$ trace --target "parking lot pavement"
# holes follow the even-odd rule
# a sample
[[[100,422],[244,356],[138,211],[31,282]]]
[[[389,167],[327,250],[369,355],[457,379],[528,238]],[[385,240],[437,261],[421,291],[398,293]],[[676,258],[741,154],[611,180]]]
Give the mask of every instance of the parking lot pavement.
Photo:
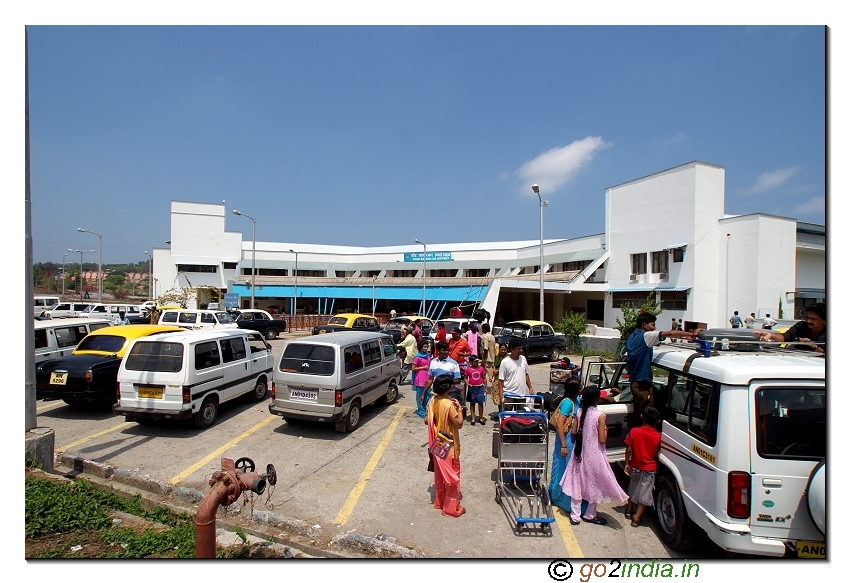
[[[573,527],[559,510],[550,532],[516,532],[512,516],[495,500],[496,460],[491,456],[493,424],[465,426],[461,430],[463,503],[468,512],[459,519],[445,517],[432,507],[433,474],[427,471],[427,428],[415,412],[413,387],[404,384],[395,405],[365,407],[360,425],[353,433],[337,433],[333,427],[316,423],[290,424],[268,413],[268,400],[258,403],[242,401],[221,407],[219,420],[207,430],[200,430],[187,422],[165,422],[146,425],[127,423],[107,410],[76,410],[61,404],[38,402],[39,424],[55,429],[57,451],[128,471],[169,486],[209,491],[208,479],[221,467],[221,457],[251,457],[260,470],[273,463],[279,476],[276,486],[251,499],[250,509],[270,511],[317,528],[313,537],[323,542],[343,533],[396,539],[399,545],[422,551],[427,557],[486,558],[579,557],[616,557],[643,558],[677,556],[659,542],[650,516],[642,528],[629,528],[618,505],[600,505],[599,513],[609,520],[606,526],[583,524]],[[535,391],[548,390],[549,363],[537,363],[530,366]],[[287,339],[271,341],[277,362]],[[496,410],[489,402],[484,414]]]

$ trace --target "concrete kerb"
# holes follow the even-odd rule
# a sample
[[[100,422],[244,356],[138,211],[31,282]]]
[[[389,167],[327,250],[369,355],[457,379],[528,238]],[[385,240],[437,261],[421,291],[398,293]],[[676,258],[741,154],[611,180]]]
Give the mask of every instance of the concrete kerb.
[[[313,557],[334,558],[369,558],[373,557],[424,558],[424,554],[386,540],[350,532],[336,535],[328,542],[319,525],[311,525],[302,520],[285,516],[269,511],[253,510],[250,517],[241,517],[242,523],[238,521],[242,508],[238,502],[227,508],[219,508],[216,523],[217,527],[232,532],[239,528],[248,534],[279,544],[287,545]],[[142,496],[151,507],[159,504],[175,512],[194,515],[206,492],[197,489],[181,487],[175,489],[170,483],[126,469],[116,468],[108,464],[66,454],[56,455],[56,465],[69,468],[76,477],[81,477],[97,485],[110,488],[119,493]],[[64,474],[57,466],[55,473]],[[332,551],[329,546],[337,547]]]

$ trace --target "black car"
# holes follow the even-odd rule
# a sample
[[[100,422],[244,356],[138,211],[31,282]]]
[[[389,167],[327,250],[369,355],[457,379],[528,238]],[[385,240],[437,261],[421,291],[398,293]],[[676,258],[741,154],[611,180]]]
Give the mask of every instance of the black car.
[[[496,338],[496,342],[501,346],[503,344],[507,345],[514,338],[519,339],[522,343],[524,353],[527,359],[538,358],[545,358],[551,361],[556,361],[567,352],[567,341],[564,335],[555,334],[553,329],[547,322],[526,320],[510,322],[504,325]]]
[[[257,331],[263,334],[267,340],[272,340],[278,337],[282,333],[287,332],[287,325],[285,320],[274,319],[269,313],[263,310],[255,309],[244,309],[236,313],[230,312],[239,328]]]
[[[400,343],[402,338],[402,331],[405,327],[413,325],[416,321],[420,321],[421,330],[423,337],[429,337],[434,322],[427,318],[419,316],[399,316],[401,317],[391,318],[381,331],[391,336],[396,344]]]

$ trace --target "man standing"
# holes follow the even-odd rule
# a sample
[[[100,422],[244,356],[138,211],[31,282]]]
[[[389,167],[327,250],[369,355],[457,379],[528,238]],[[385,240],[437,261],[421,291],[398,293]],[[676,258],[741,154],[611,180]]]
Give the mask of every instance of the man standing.
[[[811,347],[820,352],[825,352],[826,333],[825,324],[825,303],[819,302],[805,307],[805,320],[796,323],[784,333],[765,331],[757,331],[756,334],[763,340],[772,340],[780,342],[817,342]]]
[[[766,316],[763,320],[763,324],[762,329],[771,330],[773,326],[777,324],[776,320],[770,317],[770,314],[766,314]]]
[[[397,312],[396,311],[394,308],[390,310],[389,315],[391,319],[396,317]]]
[[[744,320],[744,324],[746,328],[750,329],[754,329],[754,325],[756,320],[755,317],[755,313],[751,313],[751,314],[747,316]]]
[[[499,367],[498,382],[500,385],[502,394],[507,393],[513,393],[523,395],[535,395],[530,376],[527,361],[524,355],[522,355],[522,341],[514,337],[508,344],[509,356],[503,359]]]
[[[473,353],[468,342],[461,336],[461,332],[459,328],[453,328],[451,331],[451,337],[448,342],[449,350],[449,356],[460,365],[466,364],[468,355],[469,356]]]
[[[452,390],[459,393],[461,380],[461,373],[457,362],[453,359],[449,357],[449,347],[447,342],[444,341],[436,343],[437,356],[431,360],[429,367],[429,377],[424,392],[427,396],[431,388],[436,377],[447,374],[452,376],[454,386]],[[467,414],[467,409],[464,404],[463,411],[463,417],[465,418]]]
[[[734,311],[734,313],[732,317],[731,317],[729,321],[732,326],[732,328],[740,328],[742,325],[742,320],[738,314],[738,311]]]
[[[412,327],[405,327],[403,330],[403,339],[399,346],[404,348],[406,351],[406,355],[403,362],[403,366],[401,378],[401,384],[404,384],[408,371],[411,371],[413,361],[418,350],[416,340],[412,332]],[[412,379],[411,375],[411,384],[413,384]]]
[[[115,326],[122,325],[126,325],[130,324],[130,320],[126,317],[126,313],[124,311],[120,311],[119,313],[119,317],[115,322]]]
[[[489,324],[485,323],[481,325],[482,332],[481,336],[483,352],[482,357],[485,368],[491,373],[494,367],[494,361],[496,353],[496,345],[495,338],[491,332],[491,328]]]
[[[651,363],[653,354],[652,347],[657,345],[665,338],[679,338],[693,340],[701,330],[687,332],[678,330],[664,331],[656,330],[656,316],[646,312],[642,312],[637,317],[637,328],[628,338],[626,344],[627,354],[626,358],[630,376],[630,385],[634,400],[634,409],[631,426],[638,426],[645,405],[654,403]]]
[[[436,327],[437,332],[436,332],[434,340],[435,345],[440,342],[447,342],[446,332],[445,328],[445,324],[442,322],[437,322]],[[436,353],[436,347],[435,349],[435,355]]]

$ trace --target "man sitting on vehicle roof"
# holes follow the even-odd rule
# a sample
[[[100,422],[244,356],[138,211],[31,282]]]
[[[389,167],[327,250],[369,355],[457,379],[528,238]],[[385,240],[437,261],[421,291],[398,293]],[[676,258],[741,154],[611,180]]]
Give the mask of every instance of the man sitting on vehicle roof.
[[[772,340],[782,342],[811,342],[823,344],[813,344],[811,348],[825,354],[826,331],[825,326],[825,302],[819,302],[810,305],[805,308],[806,319],[796,323],[784,333],[761,330],[754,330],[761,340]]]

